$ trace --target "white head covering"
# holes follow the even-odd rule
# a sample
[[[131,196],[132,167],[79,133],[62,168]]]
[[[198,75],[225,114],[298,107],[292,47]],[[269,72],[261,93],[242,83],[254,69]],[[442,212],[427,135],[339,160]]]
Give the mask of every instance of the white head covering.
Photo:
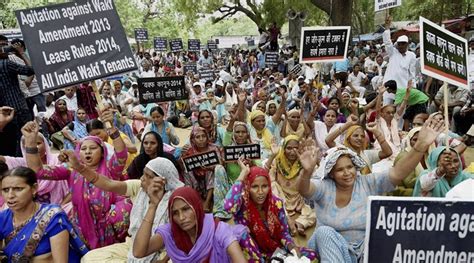
[[[361,169],[366,166],[365,161],[352,150],[344,146],[338,146],[331,148],[326,152],[326,156],[322,159],[320,165],[317,170],[317,178],[321,178],[323,179],[328,178],[331,171],[335,165],[337,161],[341,155],[349,155],[352,161],[355,166],[357,171]]]
[[[155,218],[154,218],[152,230],[153,234],[158,227],[159,226],[169,222],[167,210],[169,198],[175,189],[185,185],[179,180],[179,175],[177,169],[171,161],[165,158],[157,157],[147,163],[145,167],[151,170],[158,176],[166,179],[165,193],[156,210]],[[128,233],[129,233],[133,240],[142,222],[147,210],[148,210],[149,198],[144,189],[140,188],[136,198],[133,202],[133,206],[130,215],[130,225]],[[155,253],[143,258],[138,259],[134,257],[132,253],[133,249],[130,249],[128,253],[128,262],[152,262],[159,259],[159,253]]]

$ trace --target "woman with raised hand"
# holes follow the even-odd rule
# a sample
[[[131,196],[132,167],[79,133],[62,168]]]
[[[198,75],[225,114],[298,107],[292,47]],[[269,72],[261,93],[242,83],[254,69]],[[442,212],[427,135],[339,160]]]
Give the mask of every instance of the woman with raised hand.
[[[114,193],[106,192],[94,186],[99,174],[115,180],[121,179],[127,155],[127,149],[117,129],[113,127],[108,130],[108,134],[113,141],[114,151],[109,160],[107,146],[99,137],[91,136],[85,137],[78,145],[75,151],[67,150],[60,153],[59,157],[62,162],[67,162],[67,165],[44,166],[41,160],[36,147],[36,140],[39,128],[35,122],[29,122],[21,129],[25,138],[26,152],[26,158],[28,166],[37,172],[37,178],[44,180],[68,180],[71,191],[73,205],[71,219],[78,228],[79,233],[87,243],[88,247],[92,249],[105,246],[119,242],[123,242],[127,234],[128,222],[127,218],[131,209],[131,204],[129,200]],[[84,177],[93,179],[88,182]],[[76,162],[77,157],[80,161]]]
[[[148,162],[144,168],[140,180],[135,179],[124,181],[117,181],[100,175],[94,185],[99,188],[105,191],[111,192],[131,198],[133,205],[130,215],[130,226],[128,230],[129,237],[127,237],[124,243],[119,243],[93,250],[86,254],[81,261],[86,262],[116,262],[120,261],[135,262],[152,262],[160,258],[160,252],[153,253],[143,258],[138,259],[133,256],[133,243],[141,223],[146,220],[145,216],[150,204],[150,198],[147,193],[147,190],[151,185],[158,184],[164,179],[164,194],[157,206],[155,215],[152,221],[152,231],[154,231],[160,226],[167,223],[169,219],[167,211],[169,199],[175,189],[185,185],[179,179],[179,174],[173,163],[168,159],[160,157],[156,157]]]
[[[238,160],[241,167],[241,173],[227,194],[224,205],[227,212],[232,213],[234,218],[234,222],[248,227],[250,231],[250,235],[257,245],[257,249],[251,258],[252,262],[262,262],[269,261],[276,250],[280,248],[284,249],[288,252],[295,250],[298,256],[303,255],[312,260],[316,258],[316,253],[309,249],[297,247],[290,234],[285,211],[282,200],[276,196],[272,194],[270,177],[266,169],[259,167],[250,167],[244,164],[243,160]]]
[[[366,126],[367,131],[372,133],[381,147],[381,149],[367,149],[368,145],[368,140],[364,128],[358,124],[358,118],[352,114],[348,119],[349,121],[344,124],[341,128],[333,131],[326,137],[325,142],[330,147],[336,147],[335,138],[341,135],[344,135],[344,141],[343,145],[355,152],[363,159],[366,164],[362,169],[360,174],[364,175],[371,173],[373,164],[391,156],[392,154],[392,150],[375,123],[368,123]]]
[[[417,178],[413,193],[413,196],[444,197],[454,187],[458,184],[464,181],[474,177],[474,175],[470,173],[462,171],[461,158],[454,148],[447,148],[443,145],[442,147],[438,147],[431,151],[428,157],[428,169],[424,170],[418,178]],[[418,140],[422,139],[420,134]]]
[[[281,147],[276,146],[272,146],[272,154],[265,166],[269,168],[272,184],[272,192],[283,200],[286,213],[288,217],[289,224],[292,235],[299,234],[305,236],[305,230],[315,225],[316,220],[316,216],[310,206],[306,204],[303,197],[298,191],[297,182],[298,184],[298,177],[302,169],[298,156],[301,146],[305,144],[306,140],[301,141],[298,135],[290,135],[285,138]]]
[[[164,247],[168,255],[173,262],[209,262],[213,263],[240,262],[247,262],[239,245],[239,241],[246,231],[245,227],[239,225],[231,226],[226,223],[215,220],[212,214],[205,214],[203,208],[201,199],[199,193],[189,187],[182,187],[175,190],[169,199],[168,204],[170,223],[158,227],[158,229],[152,233],[152,220],[155,216],[158,205],[162,200],[165,190],[165,180],[159,180],[150,185],[146,191],[150,199],[148,208],[136,235],[140,237],[134,240],[133,249],[133,255],[138,258],[147,256],[160,250]]]
[[[81,258],[88,250],[75,231],[66,214],[58,205],[52,204],[41,204],[35,200],[38,192],[38,185],[34,170],[24,167],[19,167],[9,171],[0,177],[0,182],[2,195],[6,202],[8,209],[0,212],[0,245],[0,249],[6,256],[8,262],[79,262]]]
[[[163,143],[170,145],[178,145],[180,141],[176,133],[172,124],[165,120],[165,115],[164,111],[160,106],[156,106],[150,110],[150,115],[151,121],[146,125],[144,129],[143,134],[147,134],[150,130],[157,133],[161,136]],[[142,140],[144,138],[142,134]]]
[[[363,256],[363,245],[365,232],[367,211],[367,200],[370,195],[380,195],[394,190],[417,165],[430,145],[443,129],[444,123],[430,117],[419,133],[419,139],[408,154],[393,167],[379,173],[372,173],[365,176],[360,176],[360,171],[366,164],[356,153],[346,147],[336,147],[329,150],[325,159],[321,164],[324,171],[324,180],[311,180],[311,176],[318,162],[318,151],[314,145],[308,145],[304,152],[299,156],[303,171],[299,177],[298,188],[300,194],[315,202],[317,221],[317,227],[309,243],[310,247],[319,250],[322,262],[356,262]]]

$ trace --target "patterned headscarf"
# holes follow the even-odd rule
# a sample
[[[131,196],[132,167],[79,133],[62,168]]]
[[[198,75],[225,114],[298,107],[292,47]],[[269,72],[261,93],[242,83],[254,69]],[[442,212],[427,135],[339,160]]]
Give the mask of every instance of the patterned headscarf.
[[[336,165],[337,160],[342,156],[349,156],[358,171],[360,171],[364,166],[365,168],[366,164],[364,160],[353,151],[345,147],[335,147],[328,150],[325,157],[322,161],[320,167],[322,170],[323,175],[322,173],[323,178],[328,178],[330,173],[335,165]]]

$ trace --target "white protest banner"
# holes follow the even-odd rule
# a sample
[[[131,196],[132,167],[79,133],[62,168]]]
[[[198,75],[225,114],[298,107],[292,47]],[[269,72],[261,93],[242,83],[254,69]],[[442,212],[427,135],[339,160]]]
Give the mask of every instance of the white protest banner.
[[[302,27],[300,46],[300,63],[307,63],[328,62],[341,61],[347,58],[347,52],[350,36],[350,26],[335,26],[333,27]]]
[[[467,46],[467,40],[447,30],[420,16],[420,61],[422,73],[437,79],[448,82],[450,84],[467,88],[468,86],[468,77],[467,68],[468,70],[467,58],[469,54],[469,50]]]
[[[375,0],[375,4],[374,11],[376,12],[387,9],[399,6],[401,6],[402,2],[402,0]]]
[[[401,263],[430,262],[474,262],[474,248],[473,244],[474,236],[474,201],[464,201],[456,199],[416,197],[411,198],[405,197],[392,197],[370,196],[368,202],[365,239],[364,262],[388,262]]]
[[[135,70],[137,66],[118,15],[112,0],[82,0],[78,2],[71,2],[16,11],[16,16],[29,53],[39,86],[42,92],[48,91]]]

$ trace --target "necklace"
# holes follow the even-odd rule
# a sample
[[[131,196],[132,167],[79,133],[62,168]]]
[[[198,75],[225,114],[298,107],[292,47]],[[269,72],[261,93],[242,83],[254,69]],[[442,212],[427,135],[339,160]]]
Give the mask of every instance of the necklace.
[[[36,213],[38,211],[39,207],[38,203],[35,202],[35,206],[33,212],[27,219],[22,222],[18,223],[15,222],[15,217],[13,217],[13,225],[15,229],[18,229],[23,227],[28,223],[29,223]]]

